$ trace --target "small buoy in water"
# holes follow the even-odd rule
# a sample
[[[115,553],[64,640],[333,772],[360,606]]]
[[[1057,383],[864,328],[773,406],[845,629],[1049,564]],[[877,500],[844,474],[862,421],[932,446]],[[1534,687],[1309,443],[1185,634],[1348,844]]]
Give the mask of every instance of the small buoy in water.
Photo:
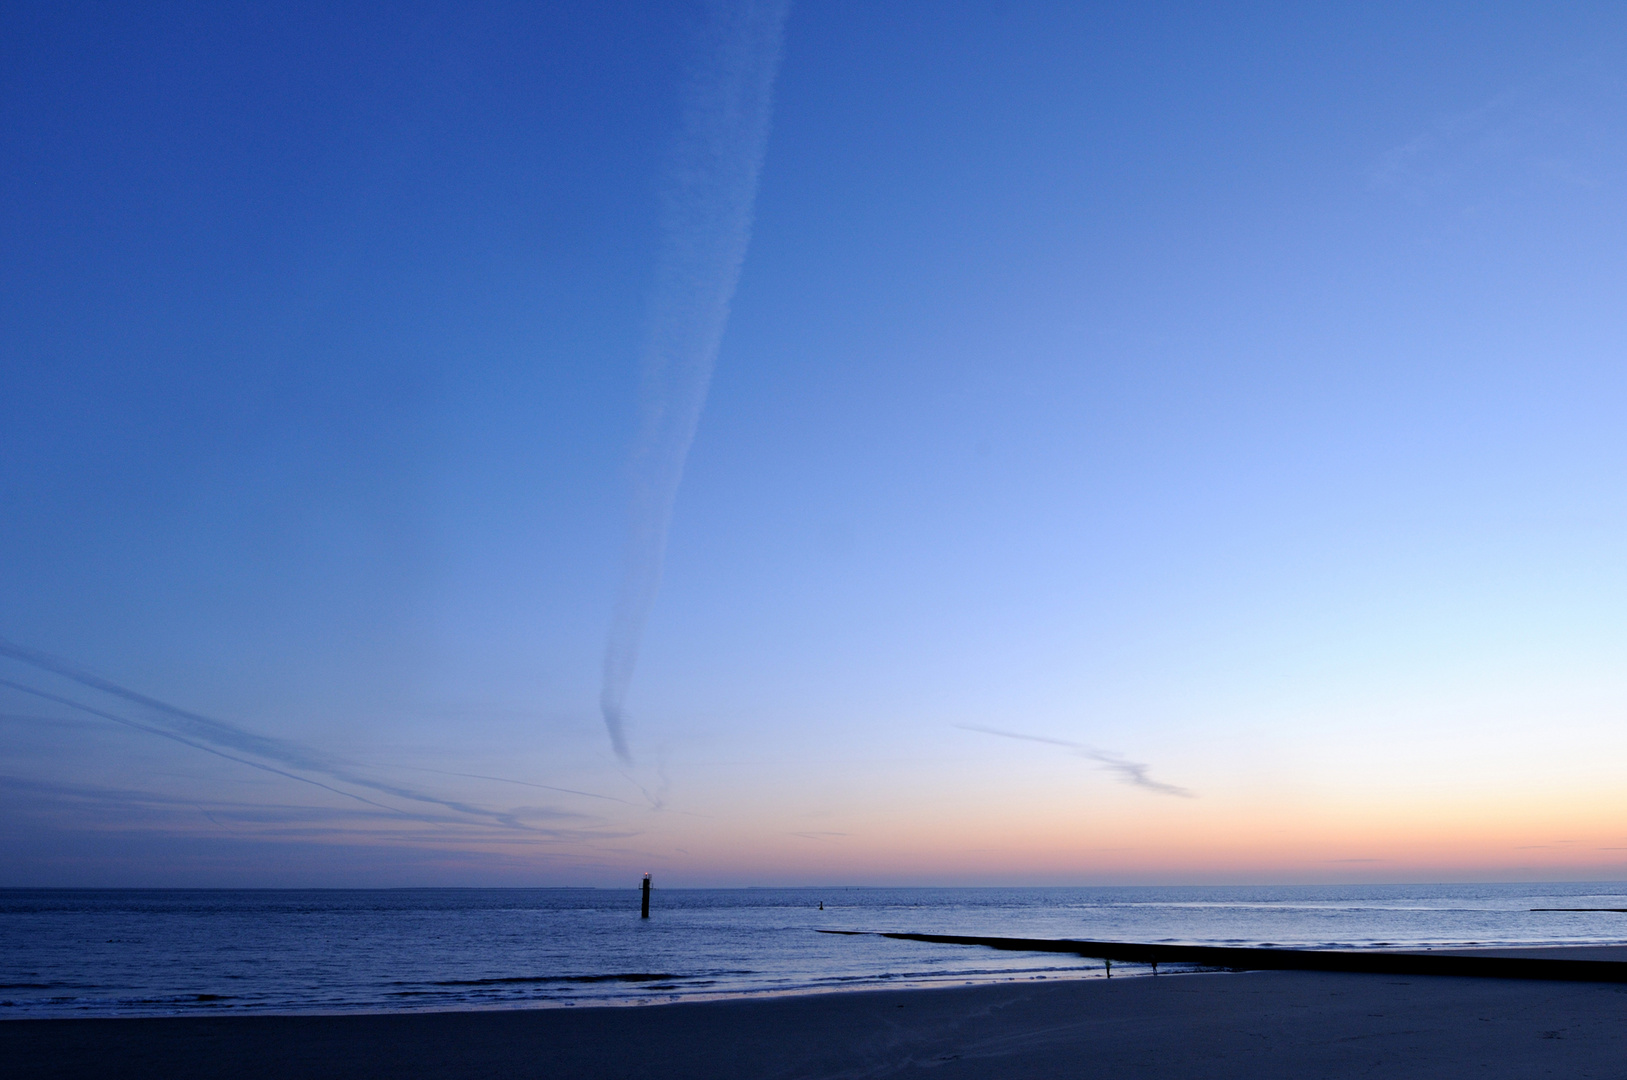
[[[823,911],[824,907],[822,901],[820,901],[818,906],[818,910]]]

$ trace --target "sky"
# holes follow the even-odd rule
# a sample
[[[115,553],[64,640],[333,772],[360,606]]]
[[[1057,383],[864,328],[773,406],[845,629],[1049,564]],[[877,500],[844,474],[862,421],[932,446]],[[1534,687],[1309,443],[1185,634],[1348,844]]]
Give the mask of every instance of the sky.
[[[1627,9],[1594,3],[1122,4],[613,1],[589,4],[6,4],[0,26],[0,886],[630,885],[647,871],[665,885],[1238,883],[1627,879],[1627,423]]]

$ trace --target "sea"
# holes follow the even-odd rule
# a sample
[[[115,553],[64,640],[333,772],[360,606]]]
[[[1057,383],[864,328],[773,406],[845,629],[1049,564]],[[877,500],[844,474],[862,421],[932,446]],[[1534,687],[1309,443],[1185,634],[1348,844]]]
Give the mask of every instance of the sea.
[[[637,889],[169,890],[0,889],[0,1019],[30,1017],[387,1012],[654,1004],[709,998],[1108,976],[1101,960],[894,940],[876,932],[1359,949],[1627,943],[1627,913],[1531,910],[1541,908],[1627,908],[1627,883],[1243,887],[654,889],[649,919],[642,919]],[[1111,977],[1135,977],[1139,968],[1114,963]]]

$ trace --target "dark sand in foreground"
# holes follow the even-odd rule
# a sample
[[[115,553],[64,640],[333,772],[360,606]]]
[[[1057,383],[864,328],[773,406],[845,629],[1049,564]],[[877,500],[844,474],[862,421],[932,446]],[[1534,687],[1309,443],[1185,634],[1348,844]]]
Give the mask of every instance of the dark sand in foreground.
[[[0,1062],[7,1077],[428,1077],[717,1078],[930,1076],[935,1078],[1192,1077],[1218,1078],[1455,1077],[1627,1077],[1627,985],[1295,972],[1184,975],[838,994],[634,1007],[354,1016],[29,1020],[0,1021]]]

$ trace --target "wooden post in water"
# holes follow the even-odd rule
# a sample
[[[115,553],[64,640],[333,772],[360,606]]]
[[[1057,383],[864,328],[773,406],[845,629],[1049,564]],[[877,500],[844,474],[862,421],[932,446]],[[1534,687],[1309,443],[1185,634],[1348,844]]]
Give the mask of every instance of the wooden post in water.
[[[642,894],[641,917],[645,919],[649,918],[649,914],[651,881],[650,875],[646,873],[643,878],[642,885]]]

